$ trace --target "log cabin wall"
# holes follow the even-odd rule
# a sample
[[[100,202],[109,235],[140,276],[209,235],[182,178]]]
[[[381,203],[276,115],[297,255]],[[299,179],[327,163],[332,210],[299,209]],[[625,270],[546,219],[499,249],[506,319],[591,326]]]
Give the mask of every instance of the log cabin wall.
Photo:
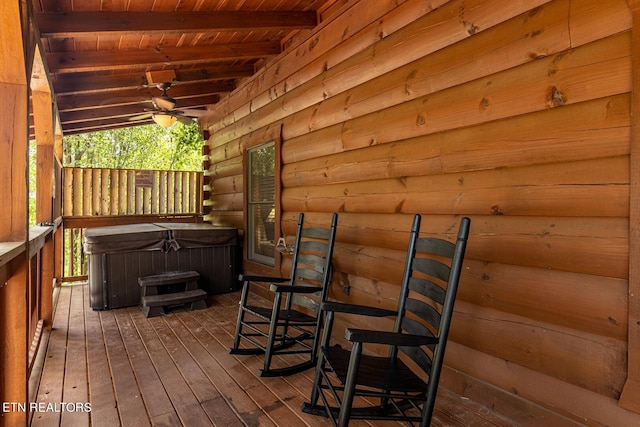
[[[311,222],[323,223],[331,212],[340,212],[331,297],[356,303],[395,306],[412,213],[423,213],[423,230],[452,240],[461,215],[472,217],[471,234],[445,364],[444,385],[514,416],[517,411],[524,425],[565,425],[569,420],[590,425],[634,425],[640,416],[618,404],[628,378],[627,360],[634,360],[629,317],[630,153],[632,105],[632,13],[627,0],[429,1],[344,1],[316,32],[292,40],[292,46],[221,102],[202,125],[208,132],[209,221],[245,228],[243,155],[247,146],[280,135],[280,224],[282,236],[294,234],[297,214],[303,210]],[[289,266],[284,259],[281,268],[285,275]]]

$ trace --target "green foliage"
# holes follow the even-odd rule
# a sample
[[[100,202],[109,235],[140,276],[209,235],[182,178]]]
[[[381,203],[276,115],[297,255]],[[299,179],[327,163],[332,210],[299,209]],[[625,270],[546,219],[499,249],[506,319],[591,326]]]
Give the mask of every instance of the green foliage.
[[[36,154],[36,148],[37,148],[35,139],[28,142],[29,144],[28,164],[29,170],[29,208],[29,216],[28,223],[30,227],[36,224],[36,175],[37,171]]]
[[[186,125],[179,122],[170,128],[166,129],[154,124],[69,136],[65,137],[63,143],[63,165],[71,167],[130,169],[181,170],[198,171],[202,170],[202,161],[201,148],[203,144],[198,124]],[[36,142],[32,139],[29,146],[29,225],[35,225],[36,165]]]
[[[63,149],[64,155],[63,162],[64,166],[127,169],[191,170],[201,170],[202,166],[201,148],[203,143],[197,123],[188,126],[179,122],[170,128],[166,129],[154,124],[69,136],[64,138]]]

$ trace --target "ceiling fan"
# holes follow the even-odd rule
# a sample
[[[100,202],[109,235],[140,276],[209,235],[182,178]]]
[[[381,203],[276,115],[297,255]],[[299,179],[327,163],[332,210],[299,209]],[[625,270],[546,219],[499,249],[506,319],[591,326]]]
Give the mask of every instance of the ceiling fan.
[[[206,112],[205,110],[193,109],[176,110],[177,101],[167,95],[167,90],[171,87],[171,83],[166,82],[157,84],[158,89],[162,91],[161,95],[150,100],[155,109],[145,109],[147,113],[132,117],[128,120],[135,121],[153,118],[154,122],[163,127],[168,128],[178,121],[187,124],[193,123],[193,119],[203,116]]]

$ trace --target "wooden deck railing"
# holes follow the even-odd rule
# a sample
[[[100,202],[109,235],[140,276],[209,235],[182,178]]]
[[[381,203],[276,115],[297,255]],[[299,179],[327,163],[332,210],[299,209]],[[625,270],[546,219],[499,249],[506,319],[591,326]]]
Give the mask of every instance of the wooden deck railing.
[[[82,249],[82,239],[86,227],[139,222],[148,222],[177,219],[183,221],[198,222],[202,211],[202,191],[203,173],[192,171],[173,171],[83,168],[63,168],[63,209],[64,233],[63,276],[67,279],[82,278],[86,276],[86,267]]]
[[[0,355],[2,359],[0,366],[0,389],[4,395],[4,401],[29,402],[29,389],[26,384],[33,368],[37,351],[42,337],[43,326],[52,324],[52,301],[54,281],[54,271],[53,254],[57,239],[58,224],[50,226],[35,226],[30,229],[26,241],[0,242],[0,342],[4,343]],[[27,416],[18,412],[12,414],[4,412],[0,418],[0,425],[22,425]]]
[[[169,214],[200,213],[202,201],[202,172],[183,171],[135,170],[120,169],[64,168],[63,188],[64,193],[63,216],[131,215],[142,214]]]

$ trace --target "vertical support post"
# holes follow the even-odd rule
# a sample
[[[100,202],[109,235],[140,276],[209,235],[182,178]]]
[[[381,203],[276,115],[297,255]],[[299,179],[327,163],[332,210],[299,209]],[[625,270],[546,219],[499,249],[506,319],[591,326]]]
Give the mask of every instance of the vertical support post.
[[[41,277],[40,308],[39,317],[44,321],[44,325],[48,326],[52,325],[53,315],[53,296],[54,272],[54,262],[55,258],[54,251],[54,238],[49,237],[46,241],[41,251],[41,269],[40,273]]]
[[[24,247],[24,253],[12,259],[3,269],[6,274],[0,284],[0,348],[0,394],[3,402],[28,402],[28,364],[29,332],[28,276],[28,171],[27,167],[28,149],[28,101],[29,89],[27,77],[31,70],[34,38],[29,23],[29,2],[22,0],[0,1],[0,27],[2,31],[0,42],[0,102],[3,107],[0,129],[0,179],[0,242],[14,242]],[[17,411],[0,413],[0,426],[27,425],[28,411]]]
[[[54,251],[54,277],[59,278],[63,277],[63,268],[64,236],[64,227],[61,226],[55,231],[53,244],[54,246],[53,253]]]
[[[8,279],[0,291],[0,338],[3,345],[0,351],[0,396],[2,396],[2,402],[12,402],[23,403],[28,402],[28,321],[27,284],[28,280],[27,257],[27,253],[14,259],[6,266]],[[0,413],[0,426],[27,426],[27,412],[18,410],[14,407],[9,407],[9,412]]]
[[[53,221],[54,153],[54,141],[55,137],[53,101],[41,52],[37,48],[30,83],[32,94],[32,102],[36,143],[36,162],[37,166],[36,183],[36,223]]]
[[[632,53],[631,120],[630,162],[630,199],[629,262],[628,349],[628,362],[627,379],[622,391],[619,401],[619,406],[640,413],[640,258],[640,134],[640,71],[640,0],[629,0],[632,16],[632,41],[631,45]]]
[[[30,82],[36,144],[36,163],[37,167],[36,178],[36,223],[51,223],[54,219],[53,213],[54,191],[54,179],[55,155],[54,150],[55,134],[53,101],[40,46],[36,50]],[[45,325],[52,325],[53,301],[54,260],[53,245],[53,239],[48,239],[40,255],[39,271],[35,273],[40,275],[38,282],[41,287],[39,290],[38,313],[39,318],[44,320]]]

